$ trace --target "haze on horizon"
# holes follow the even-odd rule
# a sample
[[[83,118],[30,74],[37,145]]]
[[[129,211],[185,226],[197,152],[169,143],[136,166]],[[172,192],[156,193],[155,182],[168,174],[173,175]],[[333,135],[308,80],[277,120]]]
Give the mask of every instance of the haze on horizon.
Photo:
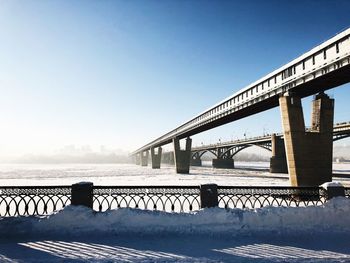
[[[345,0],[331,1],[257,1],[131,1],[14,1],[6,0],[0,2],[0,160],[28,154],[41,155],[51,155],[68,145],[79,147],[87,145],[96,152],[102,144],[118,152],[129,152],[160,136],[221,100],[350,26],[348,15],[350,8],[350,2]],[[215,142],[254,136],[281,131],[280,114],[278,108],[193,136],[193,144],[197,145]],[[350,98],[349,90],[350,84],[327,91],[335,100],[335,122],[350,121],[348,102]],[[309,122],[311,97],[303,101],[306,122]],[[336,145],[350,145],[350,139],[340,141]]]

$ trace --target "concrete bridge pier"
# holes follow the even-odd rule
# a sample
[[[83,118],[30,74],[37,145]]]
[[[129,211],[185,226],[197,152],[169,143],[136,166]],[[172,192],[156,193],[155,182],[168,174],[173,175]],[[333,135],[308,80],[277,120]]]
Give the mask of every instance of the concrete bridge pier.
[[[332,154],[333,142],[332,137],[334,106],[334,100],[329,98],[326,94],[320,93],[315,98],[312,104],[312,126],[310,130],[306,132],[302,110],[301,99],[295,96],[284,96],[280,97],[279,101],[282,118],[282,121],[287,158],[288,168],[290,180],[292,186],[316,186],[332,180]]]
[[[152,169],[160,169],[161,160],[162,152],[162,148],[160,147],[157,148],[157,153],[154,147],[152,147],[151,150],[151,157],[152,165]]]
[[[184,150],[182,150],[180,146],[180,142],[178,138],[174,138],[173,140],[174,150],[175,164],[177,173],[188,174],[189,172],[191,157],[191,149],[192,139],[188,137],[186,140],[186,145]]]
[[[202,160],[201,160],[199,152],[196,152],[198,153],[193,154],[191,158],[190,165],[193,166],[202,166]]]
[[[141,163],[141,159],[140,161],[141,158],[139,153],[138,153],[134,156],[136,165],[140,165]]]
[[[212,164],[213,168],[217,168],[232,169],[234,168],[234,161],[231,157],[228,152],[224,154],[222,153],[223,151],[223,149],[219,149],[221,148],[217,149],[217,158],[212,160]]]
[[[230,158],[217,158],[212,160],[212,164],[213,168],[217,168],[232,169],[235,167],[234,164],[234,159]]]
[[[141,162],[141,166],[147,166],[148,164],[149,155],[149,151],[147,150],[142,152],[141,153],[140,155],[141,159],[140,157]]]
[[[175,163],[174,158],[174,154],[171,150],[171,152],[163,152],[162,155],[161,162],[165,164],[172,165],[176,164]]]
[[[287,164],[285,148],[284,141],[281,137],[277,137],[274,133],[271,137],[272,147],[272,156],[270,159],[270,173],[288,173],[288,168]]]

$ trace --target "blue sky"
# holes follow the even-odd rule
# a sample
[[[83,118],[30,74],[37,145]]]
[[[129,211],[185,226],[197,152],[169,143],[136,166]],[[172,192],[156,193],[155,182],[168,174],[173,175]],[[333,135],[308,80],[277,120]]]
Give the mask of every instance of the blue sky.
[[[156,138],[226,97],[350,26],[350,2],[345,0],[291,1],[99,1],[4,1],[0,1],[0,155],[34,153],[47,153],[71,144],[97,146],[101,145],[131,151]],[[213,143],[220,139],[242,138],[244,133],[251,136],[281,131],[280,115],[277,108],[192,137],[194,144]],[[350,121],[349,96],[348,85],[328,91],[336,100],[335,122]],[[304,99],[305,119],[309,124],[310,99]]]

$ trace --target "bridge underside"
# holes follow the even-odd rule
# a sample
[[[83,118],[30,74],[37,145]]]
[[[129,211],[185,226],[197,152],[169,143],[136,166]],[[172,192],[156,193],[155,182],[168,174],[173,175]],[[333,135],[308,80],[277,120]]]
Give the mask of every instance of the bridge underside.
[[[302,98],[319,93],[350,82],[350,65],[347,65],[330,74],[326,76],[321,76],[309,81],[299,85],[294,88],[289,89],[288,92],[294,96]],[[181,139],[186,138],[210,129],[244,118],[267,110],[275,107],[279,106],[279,99],[280,95],[274,95],[262,101],[254,103],[254,104],[240,110],[227,115],[220,118],[209,123],[193,129],[190,131],[178,135],[177,138]],[[171,140],[167,140],[161,145],[171,143]]]
[[[148,155],[143,153],[149,150],[149,145],[155,148],[172,142],[174,145],[174,153],[177,172],[184,173],[188,173],[190,163],[200,165],[200,158],[195,160],[191,159],[190,149],[180,150],[178,140],[192,136],[199,133],[264,111],[275,107],[280,106],[283,119],[283,126],[285,142],[285,149],[287,157],[288,169],[292,185],[317,185],[326,181],[331,181],[332,149],[332,133],[325,131],[325,126],[333,128],[333,110],[325,110],[327,98],[318,98],[321,102],[314,102],[313,109],[313,126],[316,122],[324,128],[314,126],[312,132],[306,132],[301,107],[300,99],[335,87],[350,82],[350,64],[321,76],[315,77],[314,79],[285,90],[285,94],[290,96],[281,96],[278,92],[266,94],[261,101],[248,102],[243,107],[236,111],[229,113],[223,113],[217,116],[209,122],[189,129],[182,132],[176,133],[175,138],[166,138],[157,140],[141,148],[137,152],[142,153],[140,160],[141,165],[147,165]],[[277,154],[271,158],[271,171],[285,171],[285,162]]]

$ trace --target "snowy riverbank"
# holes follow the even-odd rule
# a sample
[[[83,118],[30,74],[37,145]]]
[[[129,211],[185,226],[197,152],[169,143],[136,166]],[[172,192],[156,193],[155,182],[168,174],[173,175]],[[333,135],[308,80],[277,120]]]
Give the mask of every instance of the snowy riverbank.
[[[122,209],[101,213],[95,213],[83,207],[67,207],[53,215],[45,217],[0,218],[0,262],[20,263],[27,262],[189,262],[350,262],[350,200],[343,198],[337,198],[320,207],[296,208],[275,208],[269,207],[253,210],[245,210],[237,209],[227,210],[216,208],[203,210],[190,214],[171,214],[162,212],[144,211],[132,209]],[[131,165],[0,165],[0,184],[5,185],[68,185],[82,181],[91,181],[97,185],[197,185],[205,183],[216,183],[220,185],[288,185],[288,176],[281,174],[268,174],[266,163],[247,164],[237,163],[238,169],[230,170],[205,167],[194,167],[189,175],[177,175],[172,166],[165,166],[159,170]],[[337,173],[346,174],[350,172],[350,167],[345,165],[334,166]],[[347,184],[350,180],[346,175],[335,180]],[[242,168],[249,166],[247,170]]]
[[[228,210],[218,208],[206,209],[190,214],[182,214],[146,211],[131,209],[122,209],[101,213],[95,213],[84,207],[68,207],[50,216],[40,217],[4,218],[0,220],[0,262],[350,262],[350,249],[347,244],[350,240],[350,200],[345,198],[335,198],[322,207],[295,208],[269,207],[253,210],[232,209]]]
[[[210,208],[191,213],[171,213],[133,209],[120,209],[112,210],[102,213],[97,213],[87,208],[70,206],[50,216],[38,217],[0,218],[0,237],[16,237],[27,236],[43,237],[52,235],[56,237],[64,236],[103,235],[162,235],[166,234],[181,235],[224,235],[231,236],[264,234],[273,235],[297,235],[330,233],[335,234],[350,234],[350,199],[339,197],[331,200],[323,206],[297,207],[267,207],[249,210],[235,209]]]

